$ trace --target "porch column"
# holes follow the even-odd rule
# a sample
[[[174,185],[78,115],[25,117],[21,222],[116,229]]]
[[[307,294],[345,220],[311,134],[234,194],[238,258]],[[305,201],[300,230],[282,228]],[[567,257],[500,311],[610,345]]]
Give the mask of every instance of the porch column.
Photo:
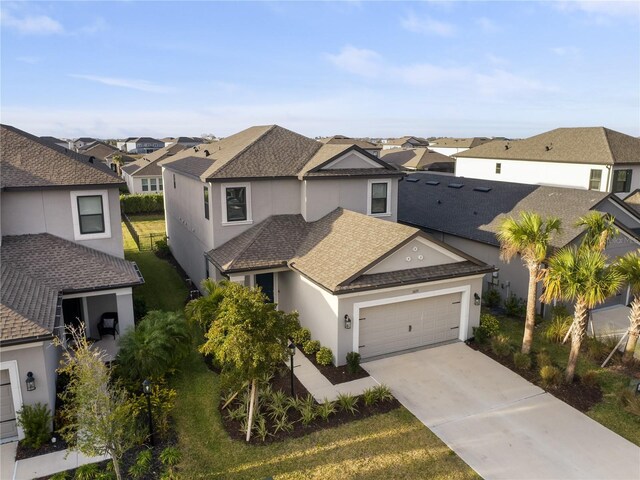
[[[116,294],[119,328],[120,335],[122,335],[129,329],[135,326],[134,320],[133,301],[132,289],[129,288],[122,291],[118,291]]]

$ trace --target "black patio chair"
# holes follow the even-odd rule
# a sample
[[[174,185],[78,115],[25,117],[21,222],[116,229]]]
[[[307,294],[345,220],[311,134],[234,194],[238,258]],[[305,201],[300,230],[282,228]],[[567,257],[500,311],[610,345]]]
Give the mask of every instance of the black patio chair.
[[[113,335],[114,340],[117,332],[119,335],[118,326],[118,316],[117,312],[106,312],[101,315],[101,318],[98,324],[98,329],[101,339],[103,335],[109,334]]]

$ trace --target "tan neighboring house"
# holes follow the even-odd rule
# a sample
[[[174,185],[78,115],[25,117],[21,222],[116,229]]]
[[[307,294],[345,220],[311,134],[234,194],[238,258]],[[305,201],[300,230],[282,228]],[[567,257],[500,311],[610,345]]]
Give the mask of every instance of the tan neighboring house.
[[[332,145],[356,145],[375,157],[379,157],[382,147],[375,144],[366,140],[352,138],[341,135],[335,135],[331,137],[323,138],[319,139],[319,141],[325,144]]]
[[[430,171],[453,174],[455,169],[455,161],[451,158],[433,151],[428,148],[422,147],[420,148],[394,149],[383,150],[380,157],[385,161],[403,170],[413,171],[420,170]]]
[[[65,327],[85,323],[88,337],[95,340],[96,348],[104,348],[111,356],[116,352],[118,335],[134,326],[132,287],[144,283],[136,264],[125,260],[120,222],[119,187],[123,182],[98,161],[46,142],[13,127],[2,125],[0,129],[2,175],[0,184],[1,228],[0,374],[1,380],[0,441],[24,438],[22,428],[16,424],[16,413],[22,406],[40,402],[55,410],[56,374],[61,351],[52,344],[53,337],[65,339]]]
[[[227,279],[249,286],[260,286],[268,297],[286,311],[298,310],[302,325],[310,329],[313,337],[332,350],[334,364],[343,365],[347,352],[356,351],[366,358],[442,342],[468,339],[479,320],[480,308],[474,298],[480,295],[483,276],[494,268],[446,245],[416,228],[396,224],[398,182],[405,174],[354,144],[324,144],[275,125],[252,127],[215,143],[185,150],[162,162],[167,236],[172,253],[197,286],[204,278]]]
[[[383,151],[384,150],[393,149],[397,149],[401,148],[404,149],[413,148],[428,147],[429,143],[425,138],[412,136],[405,136],[403,137],[386,139],[381,141]]]
[[[121,174],[127,185],[130,194],[137,194],[162,193],[163,189],[162,171],[160,162],[168,158],[185,149],[186,147],[180,144],[175,143],[160,149],[139,159],[127,164],[121,168]]]
[[[456,156],[456,176],[511,182],[535,184],[593,190],[614,193],[622,197],[640,187],[640,139],[602,127],[579,127],[577,128],[560,128],[525,139],[514,141],[496,140],[468,150]]]
[[[465,151],[483,144],[490,142],[490,138],[483,137],[461,138],[450,138],[447,137],[443,138],[439,138],[429,142],[429,148],[433,151],[448,156],[454,156]]]

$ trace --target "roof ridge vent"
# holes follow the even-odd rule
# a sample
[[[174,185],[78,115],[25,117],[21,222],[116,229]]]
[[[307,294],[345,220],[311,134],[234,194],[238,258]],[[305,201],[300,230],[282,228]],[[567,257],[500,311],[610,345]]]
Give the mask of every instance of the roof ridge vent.
[[[505,150],[508,150],[510,147],[508,144],[505,144]]]
[[[459,189],[463,187],[465,185],[462,183],[449,183],[448,186],[450,188]]]

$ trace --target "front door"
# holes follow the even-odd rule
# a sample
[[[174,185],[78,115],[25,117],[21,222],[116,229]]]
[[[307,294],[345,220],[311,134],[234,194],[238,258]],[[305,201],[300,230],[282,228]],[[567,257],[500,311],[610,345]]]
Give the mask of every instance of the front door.
[[[71,299],[64,299],[62,304],[63,310],[63,315],[65,327],[72,327],[76,329],[80,326],[83,321],[83,317],[82,298],[73,298]],[[66,335],[69,336],[69,333]]]
[[[262,291],[269,299],[270,304],[275,302],[274,291],[274,273],[265,273],[263,274],[255,274],[255,285],[261,287]]]

